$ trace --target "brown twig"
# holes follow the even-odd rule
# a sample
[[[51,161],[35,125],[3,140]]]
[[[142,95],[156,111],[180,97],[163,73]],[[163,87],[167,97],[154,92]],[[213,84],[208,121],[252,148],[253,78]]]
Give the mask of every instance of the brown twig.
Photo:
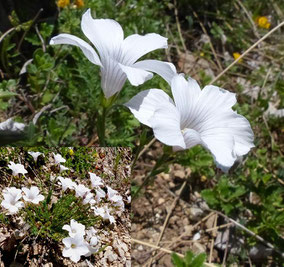
[[[178,15],[177,2],[178,1],[174,0],[174,13],[176,21],[178,32],[182,46],[184,50],[185,53],[187,50],[182,34],[179,20]]]
[[[168,249],[163,248],[150,243],[149,243],[139,240],[132,238],[131,237],[131,241],[136,243],[139,244],[149,247],[150,247],[156,250],[159,250],[166,253],[170,254],[174,253],[174,252]],[[217,267],[214,264],[204,263],[205,266],[210,267]],[[184,258],[184,255],[175,252],[178,256]]]
[[[209,262],[210,263],[212,262],[212,258],[214,245],[216,234],[216,230],[214,230],[212,234],[213,238],[212,236],[210,247]],[[218,215],[216,213],[215,215],[214,224],[214,228],[216,228],[217,224]]]

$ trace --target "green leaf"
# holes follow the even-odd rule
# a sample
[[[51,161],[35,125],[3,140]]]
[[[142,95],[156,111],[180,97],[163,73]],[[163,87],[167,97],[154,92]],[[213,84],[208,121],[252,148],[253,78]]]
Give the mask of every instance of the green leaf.
[[[12,92],[6,91],[4,91],[0,90],[0,99],[5,99],[10,98],[17,95],[17,94]]]
[[[196,255],[192,261],[190,265],[187,266],[194,267],[201,267],[203,266],[207,256],[206,255],[205,253],[201,253],[201,254]]]
[[[173,262],[174,266],[179,267],[185,267],[185,265],[183,259],[180,257],[175,253],[173,253],[172,256],[172,264]]]

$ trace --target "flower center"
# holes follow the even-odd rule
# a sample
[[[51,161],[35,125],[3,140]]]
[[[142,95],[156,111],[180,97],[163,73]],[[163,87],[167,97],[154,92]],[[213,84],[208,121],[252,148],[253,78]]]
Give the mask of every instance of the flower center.
[[[76,244],[72,244],[71,247],[72,248],[76,248]]]

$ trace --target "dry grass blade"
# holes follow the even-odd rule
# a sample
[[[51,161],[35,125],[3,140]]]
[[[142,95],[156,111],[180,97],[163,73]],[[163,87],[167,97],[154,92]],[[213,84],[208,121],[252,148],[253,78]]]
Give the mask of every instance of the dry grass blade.
[[[230,69],[240,60],[257,46],[263,41],[267,38],[273,33],[277,30],[284,25],[284,21],[283,21],[275,27],[260,39],[256,42],[250,47],[239,57],[234,61],[225,69],[210,82],[210,84],[212,84],[214,83]]]
[[[132,242],[143,245],[149,247],[150,247],[156,250],[159,250],[166,253],[170,254],[174,253],[174,251],[172,251],[168,249],[163,248],[150,243],[149,243],[139,240],[132,238]],[[205,266],[210,267],[216,267],[216,265],[208,263],[204,263]],[[184,255],[175,252],[179,257],[185,258],[184,257]]]

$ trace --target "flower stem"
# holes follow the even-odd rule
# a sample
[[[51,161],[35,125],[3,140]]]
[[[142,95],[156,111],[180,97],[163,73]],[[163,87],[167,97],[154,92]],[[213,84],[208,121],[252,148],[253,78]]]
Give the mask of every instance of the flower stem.
[[[104,147],[105,145],[106,147],[105,138],[105,126],[106,120],[107,108],[104,106],[103,105],[102,113],[99,117],[98,120],[97,129],[99,140],[100,146]]]

